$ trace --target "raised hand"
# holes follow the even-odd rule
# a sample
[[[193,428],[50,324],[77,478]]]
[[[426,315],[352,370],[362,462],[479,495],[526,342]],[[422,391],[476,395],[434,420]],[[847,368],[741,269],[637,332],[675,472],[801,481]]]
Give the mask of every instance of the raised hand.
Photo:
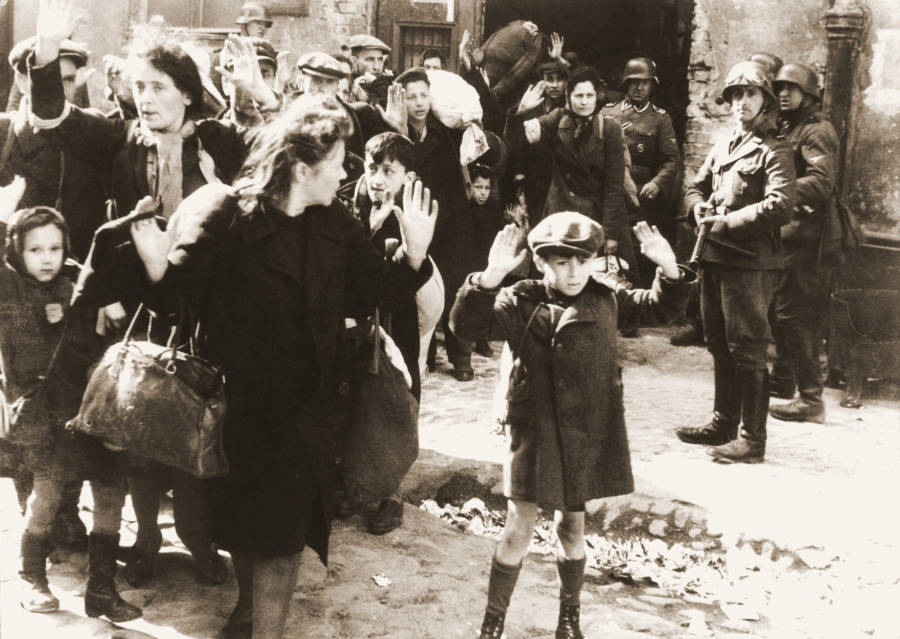
[[[515,224],[507,224],[495,237],[489,253],[487,269],[479,276],[479,284],[485,288],[495,288],[501,284],[504,277],[522,263],[528,252],[526,248],[521,248],[524,238],[524,231]]]
[[[137,204],[131,215],[136,219],[130,226],[130,232],[134,246],[145,267],[150,282],[159,282],[163,277],[168,265],[168,255],[173,239],[168,232],[160,228],[157,219],[153,214],[159,204],[156,198],[149,196],[145,196]]]
[[[546,84],[542,79],[536,83],[529,85],[522,97],[517,108],[517,113],[522,113],[535,108],[541,104],[544,100],[544,95],[546,88]]]
[[[38,66],[50,63],[58,57],[61,42],[72,35],[78,23],[74,2],[70,0],[40,0],[36,31],[37,39],[35,50],[35,61]]]
[[[407,121],[408,117],[405,89],[402,85],[394,83],[388,87],[386,109],[377,104],[377,108],[381,116],[389,126],[402,135],[408,135]]]
[[[417,271],[427,257],[427,252],[432,240],[438,213],[438,202],[432,199],[430,189],[424,186],[420,180],[409,181],[404,188],[402,200],[403,204],[402,210],[394,209],[399,223],[403,244],[402,248],[409,266]]]
[[[275,87],[276,91],[283,94],[293,79],[296,68],[297,55],[290,51],[280,51],[277,56]]]
[[[681,277],[673,250],[667,240],[661,234],[656,226],[650,226],[644,221],[640,221],[632,228],[640,244],[641,253],[651,261],[661,267],[664,275],[670,279],[677,279]]]
[[[262,107],[273,107],[278,100],[266,84],[262,76],[254,48],[248,41],[231,33],[223,46],[223,57],[231,60],[234,68],[230,71],[223,65],[215,68],[223,78],[233,84],[238,90],[246,93]]]
[[[461,38],[458,51],[458,56],[459,60],[467,71],[471,69],[471,61],[468,48],[471,40],[471,35],[467,28]]]
[[[548,49],[549,56],[553,59],[560,59],[562,55],[564,43],[564,39],[558,32],[553,32],[551,35],[551,45]]]

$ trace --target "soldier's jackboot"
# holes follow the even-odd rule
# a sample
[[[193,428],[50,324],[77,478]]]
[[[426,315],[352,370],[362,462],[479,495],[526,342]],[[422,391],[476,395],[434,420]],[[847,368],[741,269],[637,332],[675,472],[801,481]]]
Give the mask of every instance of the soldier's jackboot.
[[[766,442],[766,424],[768,413],[769,394],[768,389],[768,370],[738,369],[738,382],[740,386],[742,410],[742,422],[740,432],[740,438],[726,444],[708,449],[708,453],[719,463],[761,463],[764,458]]]
[[[812,330],[800,330],[791,341],[792,350],[799,390],[799,398],[787,404],[771,407],[769,413],[777,419],[785,421],[807,421],[817,423],[824,423],[825,417],[825,409],[822,397],[823,388],[821,367],[819,361],[819,349],[818,342]]]
[[[771,328],[775,346],[775,356],[769,381],[769,395],[781,399],[793,399],[796,389],[795,366],[795,344],[791,341],[792,327],[782,324],[770,317]]]
[[[740,390],[737,385],[736,370],[734,363],[730,358],[722,357],[714,357],[714,414],[712,419],[708,424],[698,427],[684,427],[675,430],[676,436],[685,443],[712,446],[716,446],[730,442],[737,437],[741,411],[741,397]]]

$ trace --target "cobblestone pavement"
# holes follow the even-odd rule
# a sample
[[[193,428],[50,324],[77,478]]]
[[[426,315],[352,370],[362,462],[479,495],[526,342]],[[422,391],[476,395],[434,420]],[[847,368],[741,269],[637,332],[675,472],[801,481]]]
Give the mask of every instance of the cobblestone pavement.
[[[643,329],[640,339],[622,340],[627,421],[638,488],[636,495],[592,504],[591,528],[664,553],[670,545],[695,543],[722,557],[706,577],[719,588],[715,597],[703,594],[703,580],[680,592],[643,578],[627,584],[591,567],[583,597],[582,625],[588,637],[758,637],[776,639],[832,637],[900,637],[898,617],[897,501],[890,488],[900,449],[900,404],[892,387],[870,387],[863,410],[840,409],[838,391],[827,391],[828,419],[824,425],[771,422],[766,464],[734,467],[712,465],[701,448],[680,444],[670,431],[677,426],[699,423],[707,417],[712,398],[711,363],[704,349],[669,347],[670,328]],[[387,637],[405,638],[474,637],[483,611],[493,538],[461,532],[407,503],[403,528],[383,537],[367,535],[361,516],[337,524],[332,538],[332,557],[327,570],[311,555],[305,555],[289,623],[288,637],[328,638]],[[62,612],[51,615],[28,614],[17,607],[16,558],[21,524],[9,480],[0,483],[0,635],[4,637],[110,637],[212,638],[223,624],[237,596],[233,580],[221,587],[199,586],[194,579],[188,555],[175,537],[168,502],[163,513],[165,544],[157,563],[157,579],[145,589],[130,589],[120,580],[123,597],[144,607],[145,617],[122,629],[82,616],[85,556],[71,553],[49,568],[51,586],[62,602]],[[493,425],[491,406],[498,359],[475,357],[476,381],[456,382],[443,362],[424,382],[420,433],[423,455],[406,483],[411,500],[425,497],[457,472],[466,472],[496,492],[497,467],[506,447]],[[527,560],[509,613],[508,638],[551,637],[555,628],[557,583],[552,553],[536,548]],[[122,543],[131,543],[134,519],[127,513]],[[89,501],[85,500],[83,517],[90,521]]]

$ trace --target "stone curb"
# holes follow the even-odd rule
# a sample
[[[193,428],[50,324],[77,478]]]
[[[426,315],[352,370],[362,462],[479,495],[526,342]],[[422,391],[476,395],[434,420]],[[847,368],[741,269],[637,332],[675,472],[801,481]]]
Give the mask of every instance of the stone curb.
[[[770,539],[750,536],[743,532],[716,523],[717,518],[704,507],[678,499],[676,495],[657,489],[637,476],[637,491],[631,494],[595,500],[586,505],[589,528],[611,535],[639,535],[661,539],[669,543],[681,543],[699,551],[724,551],[730,547],[749,544],[757,551],[778,551],[796,556],[802,548],[786,548]],[[470,487],[472,497],[502,496],[502,465],[496,462],[458,458],[424,449],[404,480],[400,490],[405,500],[417,506],[426,499],[433,499],[441,488],[452,481]]]

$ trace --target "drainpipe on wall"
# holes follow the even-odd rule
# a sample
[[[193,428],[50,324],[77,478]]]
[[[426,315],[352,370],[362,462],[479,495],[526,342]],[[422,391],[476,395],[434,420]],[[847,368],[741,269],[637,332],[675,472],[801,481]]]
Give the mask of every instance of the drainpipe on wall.
[[[851,124],[850,118],[856,73],[856,61],[862,35],[868,24],[868,14],[860,0],[836,0],[833,7],[825,13],[825,26],[828,42],[823,108],[837,130],[840,139],[839,162],[839,174],[842,176],[837,190],[842,194],[845,181],[845,163],[849,128]]]

